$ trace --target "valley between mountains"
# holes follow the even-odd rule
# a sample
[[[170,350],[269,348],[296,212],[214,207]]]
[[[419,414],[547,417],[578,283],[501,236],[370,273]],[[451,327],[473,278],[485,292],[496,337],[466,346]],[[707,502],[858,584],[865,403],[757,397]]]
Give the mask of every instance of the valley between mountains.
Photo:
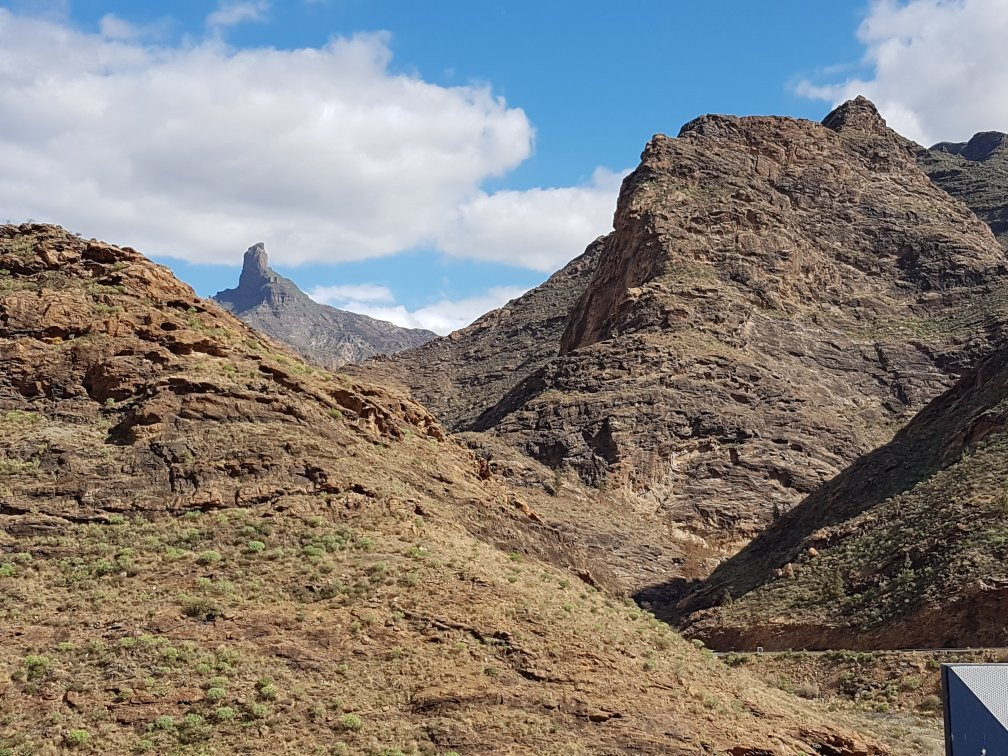
[[[939,753],[941,737],[932,691],[935,669],[920,657],[873,655],[880,649],[1008,645],[1002,608],[1008,591],[1008,393],[1007,137],[993,132],[927,149],[891,131],[870,101],[857,97],[817,122],[773,116],[701,116],[672,137],[656,134],[623,184],[612,227],[545,283],[444,338],[318,305],[270,267],[262,245],[248,249],[239,285],[207,300],[135,250],[32,222],[0,230],[0,753],[451,753],[843,755]],[[757,660],[744,654],[756,649],[834,650],[835,655]]]

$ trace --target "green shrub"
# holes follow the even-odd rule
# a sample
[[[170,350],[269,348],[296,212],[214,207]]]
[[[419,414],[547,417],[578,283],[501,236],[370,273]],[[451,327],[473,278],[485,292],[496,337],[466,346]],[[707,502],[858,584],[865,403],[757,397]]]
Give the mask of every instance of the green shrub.
[[[211,564],[216,564],[222,560],[222,556],[219,551],[213,550],[206,550],[197,555],[196,560],[198,564],[208,565]]]
[[[66,733],[64,739],[67,745],[71,747],[80,747],[88,744],[91,739],[91,735],[87,730],[81,729],[73,729]]]
[[[312,545],[308,545],[303,548],[303,552],[309,559],[316,560],[325,555],[326,551],[323,547]]]
[[[204,621],[213,621],[222,615],[223,609],[217,602],[210,598],[204,597],[183,597],[183,613],[187,616]]]
[[[175,723],[173,717],[169,715],[161,715],[155,719],[152,725],[153,729],[164,731],[171,731],[175,729]]]
[[[237,714],[236,710],[230,707],[224,706],[225,707],[220,707],[215,710],[215,718],[220,722],[229,722],[235,719]]]
[[[263,678],[259,681],[258,688],[259,695],[263,698],[268,700],[272,700],[276,698],[278,694],[278,690],[271,678]]]
[[[364,724],[362,719],[359,715],[353,714],[344,714],[338,720],[340,725],[344,730],[355,731],[362,729]]]
[[[724,664],[728,666],[735,667],[741,666],[749,663],[750,658],[747,654],[731,652],[724,655],[721,659]]]
[[[11,563],[2,563],[0,566],[0,578],[7,578],[15,576],[15,566]]]
[[[265,548],[265,543],[261,541],[257,540],[250,540],[247,544],[247,548],[249,552],[256,553],[262,552]]]
[[[206,692],[207,699],[211,701],[220,701],[227,697],[227,690],[222,687],[211,687]]]
[[[24,657],[24,663],[27,673],[27,678],[30,680],[40,679],[48,674],[50,666],[50,660],[45,655],[29,654]]]

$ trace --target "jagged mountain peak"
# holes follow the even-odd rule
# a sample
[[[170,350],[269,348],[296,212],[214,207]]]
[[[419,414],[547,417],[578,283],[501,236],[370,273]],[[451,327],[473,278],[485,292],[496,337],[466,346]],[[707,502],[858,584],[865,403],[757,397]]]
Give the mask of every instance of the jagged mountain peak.
[[[931,147],[932,151],[943,152],[960,156],[968,161],[983,162],[1002,154],[1008,155],[1008,134],[997,131],[977,132],[968,142],[955,143],[951,142],[940,142]]]
[[[366,359],[377,354],[386,354],[417,346],[435,337],[435,333],[422,329],[410,329],[315,302],[291,280],[276,273],[270,266],[265,243],[260,241],[249,247],[244,254],[242,270],[237,287],[218,292],[213,298],[220,304],[253,326],[275,338],[292,346],[304,357],[325,367],[334,368]]]
[[[892,133],[874,103],[862,95],[858,96],[841,104],[832,111],[823,119],[822,124],[831,130],[839,132],[854,130],[877,135],[884,135]]]
[[[688,123],[676,138],[657,134],[645,148],[640,166],[623,181],[612,233],[599,242],[590,273],[560,283],[578,287],[563,321],[553,320],[549,332],[562,334],[547,361],[527,362],[525,349],[497,358],[513,385],[467,428],[498,436],[553,468],[575,470],[585,481],[626,480],[645,489],[657,479],[675,493],[662,501],[667,518],[704,534],[753,534],[769,516],[774,502],[785,511],[852,460],[891,437],[893,427],[949,385],[957,373],[989,350],[1003,315],[1004,256],[985,225],[929,181],[916,164],[908,142],[887,127],[872,104],[862,97],[836,109],[824,123],[776,116],[705,115]],[[464,399],[438,406],[454,422]],[[473,341],[443,357],[468,354]],[[848,420],[851,406],[859,407],[856,428]],[[811,385],[818,398],[808,402]]]
[[[269,261],[264,242],[260,241],[250,246],[244,254],[243,261],[243,267],[240,281],[246,278],[257,281],[269,278],[276,275],[269,266]]]

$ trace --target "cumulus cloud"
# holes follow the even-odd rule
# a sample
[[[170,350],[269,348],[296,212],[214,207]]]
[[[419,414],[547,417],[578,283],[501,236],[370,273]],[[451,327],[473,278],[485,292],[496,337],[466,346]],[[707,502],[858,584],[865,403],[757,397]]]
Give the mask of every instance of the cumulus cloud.
[[[386,286],[373,284],[351,284],[347,285],[316,286],[308,292],[309,296],[316,301],[326,304],[337,302],[357,301],[362,302],[395,302],[395,297],[392,291]]]
[[[449,254],[467,256],[475,254],[484,259],[506,262],[541,271],[553,271],[573,257],[571,240],[582,240],[582,245],[611,229],[613,214],[623,173],[616,173],[600,168],[595,171],[592,181],[584,186],[516,191],[481,192],[458,207],[451,221],[438,237],[438,247]]]
[[[309,293],[317,301],[393,323],[402,327],[424,328],[443,335],[467,325],[485,312],[499,307],[524,293],[525,289],[512,286],[494,287],[479,295],[455,300],[444,299],[411,311],[401,304],[380,304],[377,299],[366,299],[343,296],[344,292],[334,295],[336,290],[355,287],[329,287],[317,287]],[[387,291],[386,287],[374,286],[373,291],[383,290]]]
[[[129,41],[137,40],[144,37],[155,37],[162,36],[167,32],[171,25],[170,19],[166,17],[148,24],[137,25],[113,13],[107,13],[99,21],[99,33],[108,40]]]
[[[206,20],[207,27],[217,28],[234,26],[246,22],[259,22],[265,20],[271,5],[268,0],[254,0],[252,1],[221,2],[216,10],[209,14]]]
[[[522,109],[510,106],[487,86],[442,87],[389,69],[392,57],[387,34],[365,34],[333,39],[322,47],[293,50],[232,48],[215,36],[174,46],[154,45],[119,17],[107,17],[100,32],[88,33],[58,20],[21,16],[0,7],[0,202],[4,218],[54,221],[80,232],[135,246],[148,254],[212,263],[238,263],[249,239],[265,239],[279,264],[359,260],[427,246],[474,259],[503,260],[545,271],[573,257],[595,236],[610,228],[618,177],[600,170],[586,186],[488,193],[480,189],[486,180],[506,174],[531,155],[535,131]],[[238,18],[233,4],[218,7],[218,23]]]
[[[138,29],[131,23],[109,12],[101,18],[99,24],[101,35],[109,39],[120,40],[127,40],[132,39],[138,36]]]
[[[1008,32],[1008,9],[1004,0],[873,0],[857,35],[866,48],[864,63],[871,68],[871,75],[830,83],[801,82],[796,89],[802,95],[838,103],[861,93],[873,100],[892,128],[926,146],[942,140],[963,141],[979,130],[1008,130],[1008,58],[1004,53]]]

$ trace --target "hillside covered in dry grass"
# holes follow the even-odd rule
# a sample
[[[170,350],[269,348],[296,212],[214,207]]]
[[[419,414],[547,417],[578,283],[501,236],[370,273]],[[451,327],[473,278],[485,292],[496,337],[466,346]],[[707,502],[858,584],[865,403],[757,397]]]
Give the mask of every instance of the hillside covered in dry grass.
[[[132,250],[84,240],[53,226],[0,227],[0,753],[21,755],[69,750],[112,753],[605,753],[858,754],[906,751],[906,746],[854,731],[868,726],[844,720],[729,668],[643,611],[615,599],[575,571],[576,549],[557,542],[527,501],[518,501],[477,456],[459,446],[423,408],[404,397],[311,367],[214,305]]]

